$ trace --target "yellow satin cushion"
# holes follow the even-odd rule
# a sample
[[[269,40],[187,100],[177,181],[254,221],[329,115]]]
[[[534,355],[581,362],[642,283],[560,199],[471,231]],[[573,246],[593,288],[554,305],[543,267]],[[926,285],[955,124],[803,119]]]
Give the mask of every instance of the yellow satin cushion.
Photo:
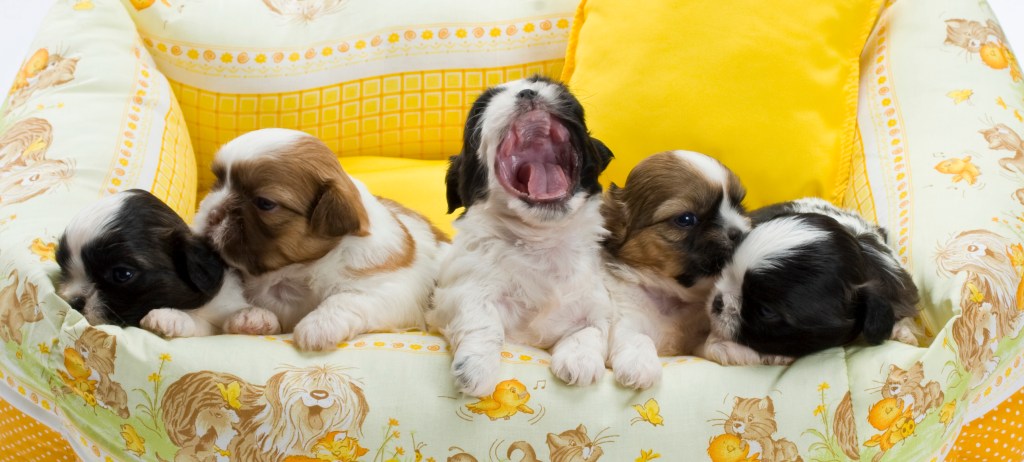
[[[446,214],[447,208],[445,200],[446,192],[444,179],[448,164],[448,160],[422,160],[377,156],[356,156],[340,158],[342,166],[348,174],[364,183],[372,193],[378,196],[394,200],[409,208],[422,214],[449,236],[455,235],[451,222],[459,215],[455,214],[450,215]]]
[[[610,0],[584,0],[577,9],[562,79],[568,83],[585,107],[589,129],[612,149],[616,157],[602,179],[622,184],[631,168],[644,157],[663,150],[680,149],[699,151],[715,157],[736,171],[748,188],[748,207],[806,196],[820,196],[839,203],[848,185],[852,152],[860,148],[855,141],[859,55],[880,8],[880,0],[775,0],[771,1],[691,0],[668,2],[626,2]]]

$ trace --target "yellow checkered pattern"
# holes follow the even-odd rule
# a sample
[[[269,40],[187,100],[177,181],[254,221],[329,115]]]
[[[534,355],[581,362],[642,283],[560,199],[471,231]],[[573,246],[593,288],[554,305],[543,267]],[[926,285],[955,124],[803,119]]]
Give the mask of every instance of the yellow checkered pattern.
[[[862,142],[859,129],[855,133],[854,145],[856,146],[851,161],[851,175],[847,191],[844,197],[843,208],[855,210],[871,222],[877,223],[876,209],[869,181],[866,164],[866,157],[862,146]]]
[[[191,222],[195,211],[196,195],[196,162],[180,107],[172,99],[171,106],[166,115],[159,161],[151,191],[166,203],[189,223]]]
[[[261,94],[218,93],[171,81],[172,88],[177,97],[196,151],[200,195],[213,184],[209,166],[218,147],[237,136],[259,128],[278,127],[302,130],[320,138],[340,156],[380,156],[422,159],[445,159],[461,150],[463,126],[467,112],[475,99],[486,87],[537,74],[557,78],[561,73],[564,60],[559,59],[503,67],[406,72],[377,76],[299,91]]]

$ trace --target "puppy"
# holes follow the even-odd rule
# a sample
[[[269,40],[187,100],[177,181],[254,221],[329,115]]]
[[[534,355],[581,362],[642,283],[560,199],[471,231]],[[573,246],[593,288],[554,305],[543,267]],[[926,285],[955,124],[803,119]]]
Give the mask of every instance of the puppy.
[[[108,196],[80,211],[71,221],[58,243],[56,258],[61,270],[60,295],[93,325],[107,324],[141,327],[166,337],[183,337],[213,335],[226,331],[230,333],[274,333],[277,321],[253,330],[240,329],[248,315],[249,305],[244,299],[238,275],[228,270],[215,251],[204,241],[192,233],[186,224],[171,208],[147,191],[132,189]]]
[[[317,138],[296,130],[264,129],[247,133],[225,144],[216,155],[212,168],[217,180],[208,196],[201,202],[195,224],[197,231],[205,235],[228,263],[242,272],[246,298],[277,316],[284,332],[294,332],[294,342],[301,350],[324,350],[367,331],[424,328],[423,311],[428,303],[439,261],[448,245],[447,238],[426,219],[392,201],[375,198],[364,185],[346,175],[332,151]]]
[[[868,344],[878,344],[889,338],[917,345],[912,323],[919,297],[911,277],[900,265],[893,251],[885,245],[885,232],[857,215],[837,208],[822,199],[803,199],[764,208],[750,214],[755,226],[738,247],[733,259],[725,269],[707,306],[711,320],[712,331],[701,355],[723,364],[787,364],[797,357],[849,343],[861,336]]]
[[[452,369],[458,389],[473,396],[487,396],[499,381],[500,351],[506,341],[552,350],[552,372],[567,383],[583,385],[595,382],[604,374],[610,302],[602,277],[600,241],[606,234],[600,213],[601,189],[597,178],[613,157],[609,149],[588,134],[581,105],[565,86],[537,76],[487,89],[474,103],[467,117],[462,153],[452,158],[446,179],[449,213],[463,206],[466,212],[454,223],[459,231],[449,255],[442,265],[434,298],[436,309],[428,315],[430,323],[447,337],[454,351]]]
[[[660,380],[662,369],[658,356],[691,355],[708,336],[709,322],[705,308],[706,300],[720,271],[729,260],[740,237],[751,228],[742,205],[745,191],[736,175],[716,160],[696,152],[672,151],[653,155],[640,162],[629,174],[624,188],[610,185],[602,210],[610,234],[604,243],[609,278],[607,284],[615,308],[610,333],[609,362],[619,383],[627,387],[648,388]]]

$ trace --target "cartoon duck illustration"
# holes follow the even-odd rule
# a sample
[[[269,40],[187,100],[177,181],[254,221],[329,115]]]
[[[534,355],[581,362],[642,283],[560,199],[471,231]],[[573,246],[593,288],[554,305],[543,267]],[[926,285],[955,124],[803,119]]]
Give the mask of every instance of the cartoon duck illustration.
[[[282,462],[355,462],[370,450],[359,445],[358,440],[348,436],[346,432],[336,431],[331,431],[317,441],[312,448],[310,456],[302,455],[295,455],[286,457]]]
[[[868,447],[878,446],[881,451],[872,460],[876,462],[889,450],[899,442],[904,440],[913,434],[916,429],[916,424],[914,420],[912,406],[904,406],[904,401],[899,398],[892,397],[883,399],[872,406],[869,412],[868,421],[875,429],[883,432],[871,437],[864,445]]]
[[[707,451],[712,461],[713,462],[760,462],[759,453],[749,455],[750,448],[749,444],[736,435],[725,433],[712,438]]]
[[[46,242],[41,238],[34,238],[30,245],[30,251],[39,257],[41,262],[50,261],[55,261],[56,242]]]
[[[146,451],[145,444],[145,440],[143,437],[139,436],[135,428],[129,424],[122,424],[121,429],[120,436],[124,439],[127,450],[139,456],[143,455]]]
[[[945,160],[936,165],[934,169],[941,173],[953,175],[952,180],[953,183],[962,181],[966,182],[970,185],[974,185],[981,173],[977,166],[972,163],[972,156],[966,156],[962,158],[953,158]]]
[[[66,371],[57,370],[58,374],[61,380],[70,391],[84,399],[91,406],[97,406],[95,395],[97,381],[88,379],[92,372],[86,364],[83,356],[74,348],[69,347],[64,349],[64,364]]]
[[[480,398],[478,402],[464,405],[473,413],[487,415],[492,421],[501,418],[507,419],[519,412],[533,414],[534,410],[525,404],[531,399],[526,386],[516,379],[510,379],[497,384],[491,396]]]

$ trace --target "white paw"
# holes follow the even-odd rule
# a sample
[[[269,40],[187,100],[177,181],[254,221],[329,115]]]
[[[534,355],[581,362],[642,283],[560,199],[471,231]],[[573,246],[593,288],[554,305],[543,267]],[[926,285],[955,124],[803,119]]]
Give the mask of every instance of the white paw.
[[[295,327],[293,339],[295,344],[300,350],[309,351],[320,351],[337,347],[338,343],[348,340],[358,334],[352,328],[351,322],[345,314],[339,310],[318,308],[305,316]]]
[[[762,360],[761,355],[749,348],[732,342],[714,342],[704,346],[703,356],[707,359],[726,366],[751,365],[758,365],[762,364]]]
[[[160,308],[150,311],[140,322],[140,326],[144,329],[166,338],[185,337],[191,337],[195,335],[196,327],[194,320],[188,314],[183,311],[171,308]]]
[[[232,314],[224,324],[223,329],[227,334],[260,335],[269,335],[281,333],[281,328],[277,316],[272,312],[262,308],[250,307],[238,311]]]
[[[624,387],[642,390],[653,386],[660,382],[662,375],[662,365],[655,351],[647,351],[637,348],[627,348],[619,351],[611,361],[611,365],[616,381]]]
[[[470,396],[479,397],[488,396],[492,394],[499,380],[500,361],[500,351],[485,351],[481,348],[468,347],[464,344],[455,351],[451,368],[456,387],[462,392]]]
[[[606,371],[605,366],[605,359],[601,352],[587,347],[578,342],[569,343],[556,345],[551,362],[551,370],[556,376],[567,384],[583,386],[591,385],[601,379]]]
[[[779,355],[761,355],[761,364],[766,365],[771,365],[786,366],[791,364],[795,361],[794,357]]]
[[[908,318],[907,320],[902,320],[895,325],[890,339],[914,346],[918,346],[919,344],[911,324],[907,324],[911,322]]]

